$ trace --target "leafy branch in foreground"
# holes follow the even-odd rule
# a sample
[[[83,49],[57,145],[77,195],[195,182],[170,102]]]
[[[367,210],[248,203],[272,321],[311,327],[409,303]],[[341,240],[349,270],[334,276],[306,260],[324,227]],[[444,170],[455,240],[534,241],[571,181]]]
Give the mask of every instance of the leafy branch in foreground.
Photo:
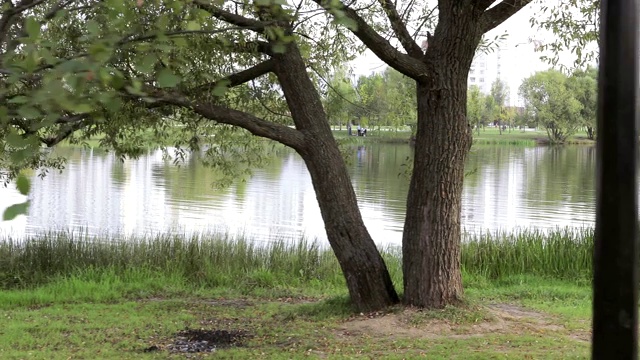
[[[530,20],[531,25],[550,32],[555,36],[548,42],[538,42],[537,50],[546,54],[541,57],[551,65],[564,69],[568,66],[560,62],[560,57],[568,51],[573,59],[573,65],[578,68],[598,62],[599,54],[598,44],[600,23],[600,0],[574,0],[558,2],[551,6],[540,0],[541,12],[536,14]]]

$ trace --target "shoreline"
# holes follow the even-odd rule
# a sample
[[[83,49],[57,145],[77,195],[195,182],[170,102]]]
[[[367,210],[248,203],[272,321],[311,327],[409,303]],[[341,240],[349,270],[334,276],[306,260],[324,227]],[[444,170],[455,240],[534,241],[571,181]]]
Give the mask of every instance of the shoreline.
[[[480,136],[475,130],[473,133],[473,145],[515,145],[532,146],[595,145],[595,140],[590,140],[584,133],[578,133],[572,136],[563,144],[553,144],[548,138],[545,131],[529,131],[513,130],[511,131],[505,130],[501,135],[497,129],[490,128],[481,131]],[[344,141],[348,143],[404,143],[413,144],[412,136],[410,131],[374,130],[370,131],[365,137],[352,135],[348,136],[346,130],[333,130],[335,139]]]

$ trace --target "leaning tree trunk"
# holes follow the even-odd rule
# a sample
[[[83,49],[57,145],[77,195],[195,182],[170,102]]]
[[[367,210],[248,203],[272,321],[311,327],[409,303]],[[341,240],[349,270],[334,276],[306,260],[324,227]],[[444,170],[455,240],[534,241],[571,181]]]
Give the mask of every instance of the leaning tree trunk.
[[[438,41],[431,42],[424,60],[430,70],[428,78],[417,83],[418,119],[414,164],[407,202],[407,209],[403,237],[404,302],[419,307],[437,308],[456,303],[463,294],[460,265],[461,219],[461,202],[465,161],[472,142],[472,131],[466,118],[467,75],[479,38],[465,39],[461,32],[476,31],[466,27],[474,25],[472,21],[461,18],[459,23],[435,32],[435,37],[439,37]]]
[[[273,55],[277,62],[275,71],[280,83],[296,126],[305,136],[305,146],[296,150],[302,157],[310,173],[329,242],[336,256],[345,277],[352,302],[359,311],[370,311],[382,309],[398,302],[399,298],[395,290],[387,268],[376,246],[364,224],[346,165],[331,131],[318,94],[306,71],[305,64],[295,44],[290,44],[286,53]]]
[[[363,221],[345,163],[331,134],[323,133],[309,139],[307,149],[300,153],[306,164],[309,171],[323,218],[328,239],[343,271],[352,301],[359,311],[369,311],[382,309],[400,301],[394,288],[386,266]]]

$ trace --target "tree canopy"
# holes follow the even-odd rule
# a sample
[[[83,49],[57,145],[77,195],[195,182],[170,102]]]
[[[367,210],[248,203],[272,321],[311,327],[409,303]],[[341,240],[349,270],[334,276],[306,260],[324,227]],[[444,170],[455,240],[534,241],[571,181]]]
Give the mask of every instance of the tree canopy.
[[[524,80],[519,89],[521,96],[525,99],[529,113],[544,126],[547,131],[549,140],[555,143],[563,143],[580,128],[586,128],[590,138],[595,138],[596,106],[596,95],[597,89],[596,70],[592,68],[585,70],[577,70],[570,77],[557,70],[550,70],[539,72]]]
[[[230,162],[255,160],[253,135],[277,141],[296,150],[305,161],[312,179],[330,243],[343,270],[352,301],[360,311],[379,309],[399,301],[388,272],[363,222],[349,176],[331,131],[318,89],[320,79],[324,79],[357,49],[365,46],[399,73],[415,81],[416,153],[408,198],[403,243],[404,302],[421,307],[442,307],[459,301],[462,294],[460,263],[460,213],[464,162],[471,146],[471,132],[466,116],[467,76],[474,54],[486,34],[532,1],[528,0],[410,1],[406,3],[314,0],[288,3],[278,1],[212,2],[205,0],[139,0],[135,4],[113,0],[3,0],[0,21],[2,105],[2,155],[10,158],[16,169],[26,165],[38,167],[51,160],[43,155],[39,144],[51,146],[63,140],[80,141],[92,135],[103,134],[102,144],[135,157],[149,137],[165,148],[170,142],[179,157],[181,148],[204,151],[210,164],[231,171]]]

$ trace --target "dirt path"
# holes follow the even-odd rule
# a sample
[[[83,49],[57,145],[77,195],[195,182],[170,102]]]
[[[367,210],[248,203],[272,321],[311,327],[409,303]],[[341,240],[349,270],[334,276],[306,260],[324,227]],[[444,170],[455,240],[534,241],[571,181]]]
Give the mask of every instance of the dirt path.
[[[492,304],[480,309],[480,316],[476,320],[469,318],[459,321],[452,321],[448,319],[428,318],[420,310],[412,309],[405,309],[399,312],[386,314],[378,316],[360,316],[344,323],[338,331],[338,335],[349,336],[359,335],[375,337],[410,338],[466,338],[499,334],[508,334],[512,335],[538,333],[556,333],[560,336],[566,336],[574,340],[589,342],[590,335],[583,331],[571,331],[559,324],[559,320],[550,315],[509,304]]]

